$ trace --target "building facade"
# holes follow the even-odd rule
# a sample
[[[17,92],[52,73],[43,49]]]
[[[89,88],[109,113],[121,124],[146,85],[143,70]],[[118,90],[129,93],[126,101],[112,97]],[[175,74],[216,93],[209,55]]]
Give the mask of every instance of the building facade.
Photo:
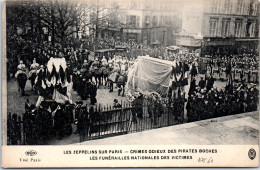
[[[229,53],[238,53],[242,51],[253,53],[259,53],[259,2],[256,0],[214,0],[206,1],[203,2],[201,1],[198,6],[198,8],[189,8],[190,4],[185,4],[184,9],[190,9],[190,12],[188,13],[184,11],[183,18],[183,32],[187,31],[186,32],[186,36],[190,36],[190,39],[201,39],[202,54],[206,55],[211,54],[220,53],[224,51],[229,51]],[[184,39],[185,32],[179,39]],[[184,42],[180,41],[179,45],[185,44]],[[196,44],[190,44],[193,45],[198,45]]]
[[[123,23],[116,28],[107,28],[102,30],[101,37],[116,36],[113,38],[120,39],[123,41],[134,40],[137,42],[141,42],[145,44],[155,44],[170,45],[174,43],[174,38],[173,33],[181,30],[181,19],[182,1],[178,0],[163,0],[159,1],[155,0],[122,0],[116,1],[110,0],[112,1],[106,1],[108,7],[110,6],[109,4],[117,3],[120,10],[124,11],[124,16],[121,16]]]

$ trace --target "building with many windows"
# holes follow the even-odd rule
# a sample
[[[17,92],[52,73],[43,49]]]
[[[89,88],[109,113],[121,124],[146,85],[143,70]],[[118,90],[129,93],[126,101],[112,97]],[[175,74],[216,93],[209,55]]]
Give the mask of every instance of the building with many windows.
[[[173,33],[181,31],[181,18],[182,2],[177,0],[164,0],[158,1],[154,0],[134,1],[130,0],[129,2],[130,8],[126,11],[128,11],[127,22],[129,22],[128,29],[125,29],[126,37],[132,36],[134,38],[139,42],[143,42],[147,44],[155,44],[159,43],[165,45],[169,45],[174,44],[174,38]]]
[[[209,54],[220,53],[224,51],[228,51],[230,53],[237,53],[242,51],[258,53],[259,51],[259,2],[256,0],[212,0],[208,1],[204,0],[200,0],[199,2],[185,1],[183,13],[182,29],[183,29],[178,39],[178,45],[187,46],[187,45],[194,46],[201,46],[203,55]],[[187,43],[187,36],[189,40],[189,43]]]
[[[181,31],[181,19],[182,1],[178,0],[124,0],[120,0],[116,2],[121,10],[124,11],[124,24],[122,24],[116,28],[108,28],[105,30],[103,30],[101,36],[103,37],[116,35],[116,36],[120,35],[120,37],[113,37],[118,38],[124,41],[130,40],[134,40],[137,42],[142,42],[145,44],[155,44],[170,45],[174,43],[173,33]],[[110,1],[106,1],[107,4],[115,2],[112,0]],[[121,32],[119,34],[115,32]]]

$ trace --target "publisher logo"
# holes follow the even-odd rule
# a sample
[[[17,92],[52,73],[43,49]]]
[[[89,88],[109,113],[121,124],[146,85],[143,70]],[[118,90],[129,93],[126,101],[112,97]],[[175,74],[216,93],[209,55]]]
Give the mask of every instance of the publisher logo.
[[[248,151],[248,155],[251,160],[253,160],[256,156],[256,151],[252,148]]]
[[[34,156],[38,153],[34,150],[28,150],[30,151],[26,151],[25,154],[28,156]]]

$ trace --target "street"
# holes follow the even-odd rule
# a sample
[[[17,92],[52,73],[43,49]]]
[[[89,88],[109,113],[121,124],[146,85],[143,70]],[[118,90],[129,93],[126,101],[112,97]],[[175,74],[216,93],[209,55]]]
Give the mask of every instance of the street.
[[[38,95],[34,94],[31,90],[31,86],[30,81],[27,81],[25,89],[27,95],[29,96],[21,96],[19,91],[18,93],[17,82],[15,79],[12,79],[7,82],[7,90],[8,98],[7,102],[8,106],[7,108],[8,112],[7,113],[11,112],[12,113],[16,113],[22,117],[25,111],[24,107],[26,98],[30,100],[30,104],[35,104],[38,98]],[[118,99],[120,103],[128,102],[126,99],[126,97],[118,96],[116,87],[113,92],[109,92],[108,88],[104,86],[100,86],[100,87],[97,91],[97,104],[95,104],[102,107],[100,108],[107,107],[113,107],[113,103],[114,99]],[[62,138],[62,140],[58,140],[54,138],[48,141],[48,144],[53,145],[63,145],[77,143],[80,141],[79,136],[79,134],[75,134],[73,133],[72,135]],[[74,91],[72,91],[72,98],[73,102],[80,101],[82,101],[78,94]],[[226,82],[219,81],[215,81],[214,86],[215,86],[219,89],[223,87],[226,83]],[[186,94],[185,96],[188,97],[188,94],[190,82],[190,77],[189,80],[189,84],[183,88]],[[187,111],[185,106],[184,115],[184,121],[187,121]],[[91,100],[87,99],[89,100],[83,100],[84,106],[85,104],[89,105]],[[205,75],[198,75],[196,79],[198,83],[200,77],[204,76]],[[74,133],[76,129],[76,125],[72,124],[73,130]]]

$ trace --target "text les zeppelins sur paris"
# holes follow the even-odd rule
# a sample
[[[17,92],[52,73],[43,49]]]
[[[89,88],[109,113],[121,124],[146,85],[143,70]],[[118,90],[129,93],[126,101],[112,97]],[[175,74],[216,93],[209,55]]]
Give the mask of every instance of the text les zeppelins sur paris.
[[[99,160],[172,160],[190,160],[194,159],[201,160],[201,156],[204,159],[208,159],[208,157],[212,160],[213,160],[213,156],[217,153],[217,149],[156,149],[132,149],[130,150],[64,150],[64,154],[69,155],[88,155],[88,159],[92,161]],[[204,162],[202,161],[198,161],[202,163]]]

